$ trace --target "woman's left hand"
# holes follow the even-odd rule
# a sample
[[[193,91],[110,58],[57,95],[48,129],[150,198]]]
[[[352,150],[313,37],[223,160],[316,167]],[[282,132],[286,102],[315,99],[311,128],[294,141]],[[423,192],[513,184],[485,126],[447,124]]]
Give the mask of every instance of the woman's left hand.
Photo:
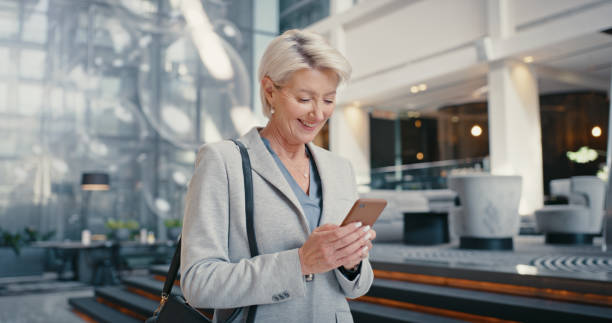
[[[376,237],[376,232],[374,229],[370,229],[366,235],[367,238],[363,245],[365,247],[367,247],[367,251],[363,252],[362,251],[363,248],[360,248],[358,252],[346,257],[345,258],[342,263],[343,267],[347,270],[355,270],[356,268],[363,259],[367,258],[369,254],[369,250],[373,248],[372,242]]]

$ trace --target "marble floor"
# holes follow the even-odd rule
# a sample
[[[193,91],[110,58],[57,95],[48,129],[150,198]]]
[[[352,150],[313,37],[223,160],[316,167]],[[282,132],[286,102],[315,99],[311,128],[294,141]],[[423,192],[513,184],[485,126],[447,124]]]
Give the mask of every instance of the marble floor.
[[[0,323],[6,323],[83,323],[83,321],[72,312],[67,299],[74,297],[82,297],[93,296],[93,288],[83,290],[71,291],[65,291],[54,293],[46,293],[26,294],[15,296],[6,296],[0,297]]]
[[[612,252],[604,253],[601,249],[601,238],[595,238],[593,245],[585,246],[551,245],[544,244],[544,236],[519,236],[514,239],[514,251],[506,251],[463,250],[458,248],[458,243],[454,243],[432,246],[423,246],[405,245],[401,243],[376,243],[370,253],[371,260],[384,262],[422,264],[453,268],[472,269],[499,272],[515,273],[525,275],[551,276],[600,281],[612,281]]]

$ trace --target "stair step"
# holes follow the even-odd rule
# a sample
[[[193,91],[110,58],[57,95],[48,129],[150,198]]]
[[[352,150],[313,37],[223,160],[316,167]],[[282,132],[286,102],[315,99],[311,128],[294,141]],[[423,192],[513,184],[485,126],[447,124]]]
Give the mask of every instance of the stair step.
[[[364,323],[377,323],[379,322],[394,323],[413,322],[418,323],[445,323],[466,322],[460,320],[413,311],[397,308],[380,305],[357,301],[349,301],[349,305],[355,322]]]
[[[147,298],[130,292],[121,287],[103,287],[95,289],[95,295],[114,305],[122,308],[141,316],[145,318],[150,317],[158,306],[159,302]]]
[[[558,321],[562,320],[585,321],[612,321],[612,308],[599,306],[578,304],[528,297],[501,294],[448,287],[381,279],[375,279],[373,284],[366,298],[387,299],[395,301],[483,316],[509,320],[549,320]]]
[[[160,295],[165,283],[147,276],[133,276],[122,279],[123,283],[128,287],[133,287],[158,296]],[[181,291],[179,287],[175,285],[172,289],[171,294],[176,295],[182,295]]]
[[[128,316],[117,311],[96,301],[95,297],[83,297],[81,298],[71,298],[68,300],[69,304],[82,313],[101,323],[137,323],[142,321],[129,316]]]
[[[155,265],[149,267],[149,273],[156,275],[160,275],[161,276],[166,277],[167,274],[169,269],[169,265]],[[178,279],[178,274],[177,277]]]

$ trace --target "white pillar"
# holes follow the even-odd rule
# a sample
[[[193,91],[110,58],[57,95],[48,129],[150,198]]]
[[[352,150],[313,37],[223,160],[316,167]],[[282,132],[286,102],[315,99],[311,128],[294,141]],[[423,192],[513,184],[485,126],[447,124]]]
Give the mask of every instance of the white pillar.
[[[490,65],[488,75],[488,84],[489,144],[490,148],[491,170],[492,174],[507,175],[522,175],[522,194],[519,209],[521,215],[531,214],[543,205],[542,149],[539,98],[537,80],[533,70],[523,63],[510,61],[496,62]]]
[[[335,111],[329,121],[329,131],[330,151],[349,159],[352,163],[355,173],[357,182],[360,186],[360,190],[365,190],[366,186],[360,185],[370,184],[370,152],[369,129],[369,116],[367,111],[360,107],[358,102],[343,106],[337,106]],[[346,43],[344,27],[340,25],[331,30],[329,34],[329,43],[344,55],[346,55]],[[343,0],[331,1],[330,14],[339,13],[349,9],[351,2]],[[342,94],[342,86],[338,94],[339,99]]]
[[[607,133],[608,133],[606,163],[608,171],[607,193],[605,209],[606,209],[605,217],[603,223],[603,235],[602,250],[605,252],[612,252],[612,191],[611,187],[612,183],[612,144],[612,100],[609,100],[609,123]],[[610,80],[610,89],[608,93],[608,98],[612,97],[612,73],[611,71]]]
[[[329,122],[330,135],[329,136],[331,151],[350,160],[355,171],[356,179],[358,184],[369,184],[370,180],[370,152],[369,129],[369,117],[367,111],[355,105],[344,107],[337,107]]]

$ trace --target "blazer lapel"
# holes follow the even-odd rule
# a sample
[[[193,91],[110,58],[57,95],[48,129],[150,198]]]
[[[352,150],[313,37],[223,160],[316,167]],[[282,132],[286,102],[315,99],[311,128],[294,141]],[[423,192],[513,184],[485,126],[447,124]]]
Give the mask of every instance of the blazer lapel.
[[[278,190],[281,194],[285,196],[299,213],[300,221],[305,231],[310,233],[309,227],[304,212],[300,203],[289,184],[280,170],[277,166],[276,162],[267,149],[261,139],[257,128],[254,128],[243,136],[240,139],[247,148],[251,162],[252,171],[253,170]]]
[[[316,165],[321,180],[322,190],[322,207],[321,218],[319,222],[322,225],[328,223],[340,224],[334,222],[331,217],[330,209],[332,205],[334,193],[337,189],[333,180],[335,177],[331,168],[333,164],[326,160],[325,159],[325,155],[318,153],[320,148],[311,143],[307,143]]]

